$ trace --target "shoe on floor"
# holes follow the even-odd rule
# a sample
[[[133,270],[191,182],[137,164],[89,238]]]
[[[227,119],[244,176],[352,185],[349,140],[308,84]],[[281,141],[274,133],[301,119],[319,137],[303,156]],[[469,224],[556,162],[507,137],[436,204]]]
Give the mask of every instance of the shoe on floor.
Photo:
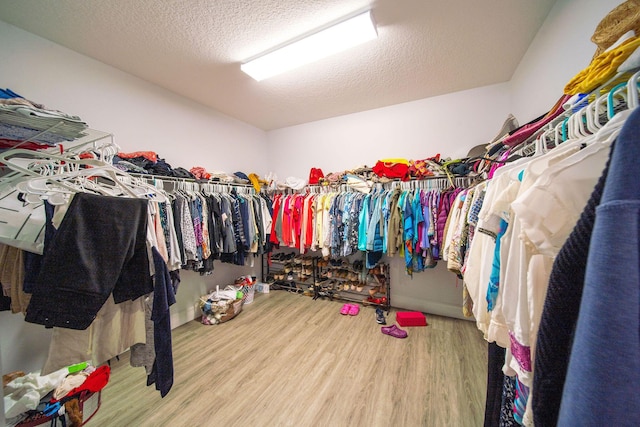
[[[346,315],[350,314],[351,304],[344,304],[341,309],[339,314]]]
[[[381,327],[381,332],[384,334],[392,336],[398,338],[405,338],[408,336],[407,332],[399,328],[394,324],[394,325],[387,327]]]
[[[384,316],[384,313],[382,309],[378,307],[377,309],[376,307],[376,320],[378,324],[386,325],[386,320]]]
[[[352,316],[354,316],[358,314],[360,309],[358,304],[352,304],[349,310],[348,314]]]

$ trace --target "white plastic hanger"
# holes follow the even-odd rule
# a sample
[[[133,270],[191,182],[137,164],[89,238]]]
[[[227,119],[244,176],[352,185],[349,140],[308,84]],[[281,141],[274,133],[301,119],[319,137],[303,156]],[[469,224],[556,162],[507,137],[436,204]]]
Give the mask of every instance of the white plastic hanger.
[[[607,116],[610,121],[616,113],[615,111],[616,101],[617,98],[621,98],[628,106],[627,97],[628,92],[627,87],[628,82],[624,82],[617,85],[610,90],[608,95],[607,112]]]
[[[588,132],[592,134],[597,132],[601,127],[596,124],[599,113],[598,109],[597,98],[593,102],[589,103],[586,109],[585,113],[586,119],[586,124]]]
[[[568,129],[568,134],[570,139],[576,139],[585,137],[589,135],[589,133],[585,131],[584,124],[584,117],[586,106],[569,116]]]
[[[0,153],[0,162],[28,179],[21,184],[21,188],[32,194],[36,194],[47,198],[56,193],[68,194],[79,192],[92,192],[98,194],[131,197],[155,197],[160,201],[167,201],[155,188],[140,181],[135,183],[131,176],[110,164],[94,159],[77,159],[67,156],[28,150],[17,149]],[[92,181],[96,177],[107,179],[100,182]],[[0,185],[9,185],[7,181],[1,181]]]
[[[640,75],[640,71],[638,71],[632,75],[627,84],[627,100],[629,109],[633,109],[639,106],[640,103],[639,98],[638,87]]]
[[[163,195],[151,186],[143,183],[123,182],[125,177],[117,174],[115,168],[94,167],[94,168],[43,177],[31,178],[24,182],[21,188],[30,194],[36,194],[51,201],[52,196],[55,200],[60,200],[59,196],[55,198],[56,195],[67,195],[71,193],[86,192],[116,197],[130,197],[137,198],[152,197],[158,201],[166,201]],[[107,180],[95,181],[99,177]]]

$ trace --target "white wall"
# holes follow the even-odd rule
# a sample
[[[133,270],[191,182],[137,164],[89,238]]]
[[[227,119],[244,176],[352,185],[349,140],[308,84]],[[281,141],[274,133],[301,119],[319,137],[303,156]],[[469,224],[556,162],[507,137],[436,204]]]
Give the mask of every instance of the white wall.
[[[45,106],[80,116],[93,128],[112,133],[123,151],[153,150],[174,167],[180,166],[189,169],[195,165],[211,170],[255,172],[263,176],[268,170],[265,160],[267,152],[266,135],[262,130],[228,117],[135,77],[0,21],[0,67],[1,85]],[[19,315],[0,313],[0,348],[3,364],[1,372],[16,370],[34,371],[41,368],[51,334],[42,327],[24,322]],[[244,268],[216,262],[213,276],[201,276],[196,273],[183,271],[176,304],[171,309],[173,327],[195,318],[197,298],[219,284],[228,284],[241,274],[256,274],[260,268]]]
[[[2,362],[2,375],[13,371],[20,370],[27,372],[41,369],[51,337],[52,329],[46,329],[42,326],[25,322],[22,314],[12,314],[9,312],[0,312],[0,350]]]
[[[271,170],[275,171],[281,180],[291,175],[308,179],[310,167],[320,167],[324,173],[342,171],[364,164],[372,167],[378,159],[396,157],[412,159],[423,159],[439,153],[456,158],[465,156],[471,147],[488,142],[495,137],[509,112],[509,84],[498,84],[420,100],[280,129],[267,132],[269,148],[268,153],[268,163]]]
[[[550,12],[511,79],[511,109],[521,123],[525,123],[548,111],[562,94],[564,86],[575,75],[589,64],[597,47],[590,39],[599,22],[613,9],[622,2],[618,0],[558,0]]]

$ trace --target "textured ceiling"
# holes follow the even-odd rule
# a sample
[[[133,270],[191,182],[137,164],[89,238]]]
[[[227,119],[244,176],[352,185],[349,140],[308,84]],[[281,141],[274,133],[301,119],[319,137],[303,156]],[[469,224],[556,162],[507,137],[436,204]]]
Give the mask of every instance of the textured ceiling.
[[[501,82],[509,80],[555,0],[376,0],[62,0],[0,0],[0,19],[11,24],[117,68],[265,130],[278,128]],[[267,80],[256,82],[239,70],[243,60],[350,13],[369,6],[378,27],[378,39],[361,46]]]

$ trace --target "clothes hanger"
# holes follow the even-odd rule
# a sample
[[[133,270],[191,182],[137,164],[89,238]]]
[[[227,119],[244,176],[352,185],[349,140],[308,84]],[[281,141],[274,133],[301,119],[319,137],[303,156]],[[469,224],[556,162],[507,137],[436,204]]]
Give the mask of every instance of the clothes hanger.
[[[615,103],[616,97],[621,97],[626,104],[627,98],[627,82],[625,81],[615,86],[609,91],[608,98],[608,105],[607,114],[609,121],[615,114]]]
[[[627,92],[628,90],[627,96],[628,108],[633,109],[637,107],[640,103],[638,89],[640,82],[638,81],[640,77],[640,71],[636,71],[631,77],[628,82],[627,87]]]
[[[628,107],[624,111],[618,112],[612,117],[594,133],[584,138],[574,140],[564,145],[571,148],[577,144],[581,144],[581,149],[565,158],[563,162],[569,163],[577,161],[603,149],[607,149],[619,133],[627,117],[631,111]],[[593,102],[599,104],[594,107],[594,111],[598,111],[600,99],[605,98],[604,102],[611,102],[610,92],[605,94],[597,98]],[[622,86],[618,85],[612,91],[616,97],[615,92],[621,90]],[[607,104],[605,111],[610,111]]]
[[[558,147],[562,142],[562,130],[561,132],[562,123],[557,123],[553,128],[554,147]]]
[[[548,128],[544,133],[544,137],[545,145],[549,148],[557,148],[561,142],[560,137],[560,131],[557,125],[553,123],[549,123]],[[552,145],[552,147],[549,146]]]
[[[175,195],[171,192],[165,189],[166,180],[154,177],[148,177],[142,178],[141,177],[139,181],[143,182],[147,185],[152,186],[157,192],[163,196],[167,203],[171,203],[170,202],[175,199]],[[151,182],[148,181],[149,178],[151,178]],[[156,200],[160,202],[162,200]]]
[[[586,122],[586,126],[589,133],[592,134],[596,133],[600,129],[596,124],[596,116],[598,115],[597,108],[597,99],[587,105],[585,113]]]
[[[77,170],[84,166],[97,167],[108,166],[119,171],[111,165],[96,159],[78,159],[74,157],[53,154],[40,151],[36,151],[21,149],[13,149],[0,153],[0,163],[2,163],[12,170],[23,173],[24,175],[37,177],[42,175],[42,166],[47,164],[50,166],[49,170],[53,171],[59,168],[63,168],[68,171]],[[29,167],[39,168],[35,171]]]
[[[581,133],[580,123],[579,123],[582,119],[582,113],[584,108],[572,114],[568,117],[567,128],[567,133],[568,139],[575,139],[580,138],[586,136]]]
[[[131,197],[156,197],[164,199],[154,188],[139,181],[134,183],[132,176],[108,163],[95,159],[77,159],[73,157],[20,149],[0,153],[0,162],[6,165],[11,169],[22,174],[26,178],[30,178],[24,186],[35,194],[45,195],[42,189],[47,188],[49,192],[59,192],[63,193],[91,191],[99,194],[114,195],[113,191],[117,188],[120,195]],[[101,188],[98,182],[90,181],[90,177],[94,180],[97,176],[106,179]]]
[[[47,155],[46,153],[34,152],[29,150],[15,149],[0,154],[0,163],[4,163],[7,167],[15,172],[10,179],[5,179],[0,182],[0,188],[13,185],[18,181],[23,181],[29,178],[39,178],[43,176],[54,176],[61,170],[70,173],[75,167],[78,168],[82,165],[86,166],[97,167],[105,165],[104,163],[91,159],[70,159],[61,156]],[[61,182],[58,186],[72,192],[77,191],[78,188],[64,182]],[[28,155],[29,157],[21,157],[21,155]]]
[[[66,153],[69,155],[76,155],[81,153],[87,151],[87,146],[93,146],[95,152],[100,147],[104,147],[110,154],[112,151],[114,156],[120,151],[120,147],[115,143],[113,134],[99,131],[92,129],[85,129],[86,135],[73,141],[58,145],[49,149],[42,150],[51,154],[62,153]]]
[[[116,197],[148,198],[160,202],[167,202],[166,197],[156,188],[141,181],[135,183],[132,178],[125,173],[115,168],[103,166],[55,175],[30,178],[24,182],[22,188],[31,194],[37,194],[48,199],[56,194],[68,195],[70,193],[86,192],[90,193]]]
[[[603,124],[600,120],[600,116],[608,117],[606,116],[608,108],[607,106],[608,98],[608,93],[598,96],[594,102],[594,123],[597,129],[601,128],[606,124],[606,120]]]
[[[589,103],[581,110],[577,118],[576,123],[578,127],[577,129],[579,134],[585,137],[592,134],[588,127],[588,122],[589,120],[587,116],[589,115],[589,107],[592,103]]]
[[[581,145],[580,149],[562,159],[562,160],[553,166],[557,168],[562,168],[574,165],[598,153],[602,153],[602,150],[608,150],[620,131],[631,110],[626,110],[618,113],[596,133],[585,138],[573,140],[565,144],[567,147],[579,144]]]
[[[546,125],[544,130],[542,132],[538,137],[543,145],[547,150],[549,149],[549,145],[552,141],[554,146],[550,148],[555,148],[555,143],[556,142],[551,139],[551,135],[553,132],[553,127],[551,123],[547,125]]]

